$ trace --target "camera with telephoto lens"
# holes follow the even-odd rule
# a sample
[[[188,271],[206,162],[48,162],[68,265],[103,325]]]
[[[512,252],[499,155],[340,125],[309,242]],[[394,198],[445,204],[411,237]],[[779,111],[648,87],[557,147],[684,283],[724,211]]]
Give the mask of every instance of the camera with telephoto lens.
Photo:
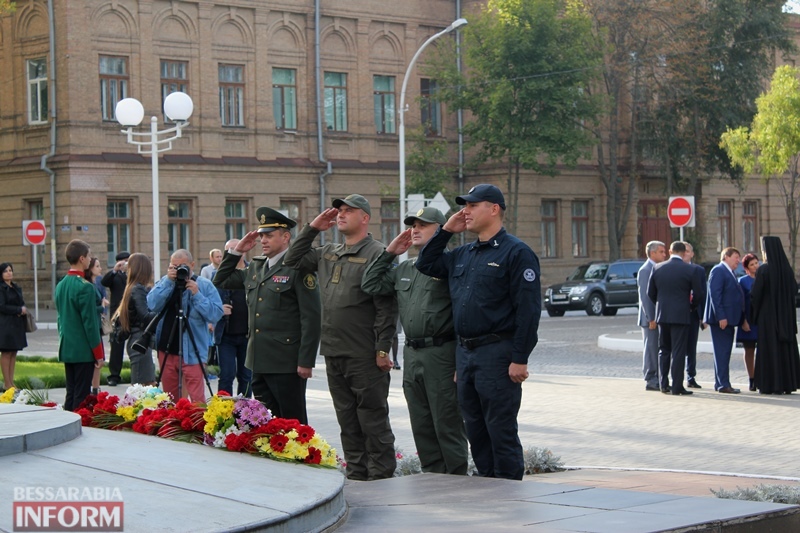
[[[185,265],[181,265],[176,268],[176,287],[182,290],[186,288],[186,283],[190,276],[190,270],[189,266]]]

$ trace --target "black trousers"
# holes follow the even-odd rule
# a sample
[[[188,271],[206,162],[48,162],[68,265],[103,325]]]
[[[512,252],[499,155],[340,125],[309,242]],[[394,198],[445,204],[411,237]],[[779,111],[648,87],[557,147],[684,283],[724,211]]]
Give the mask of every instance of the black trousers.
[[[305,397],[307,380],[302,378],[296,373],[253,373],[251,384],[254,397],[268,408],[274,417],[299,420],[303,425],[308,423]]]
[[[685,365],[690,326],[686,324],[677,324],[661,323],[659,327],[659,361],[661,389],[669,388],[669,374],[673,380],[671,390],[675,392],[683,389],[683,374]]]
[[[119,343],[110,342],[110,353],[108,366],[109,370],[108,380],[113,380],[120,381],[120,374],[123,364],[125,342]]]
[[[90,394],[93,374],[94,372],[94,363],[91,362],[87,363],[65,363],[66,387],[66,394],[64,406],[64,410],[68,411],[72,411],[76,410],[86,397]]]

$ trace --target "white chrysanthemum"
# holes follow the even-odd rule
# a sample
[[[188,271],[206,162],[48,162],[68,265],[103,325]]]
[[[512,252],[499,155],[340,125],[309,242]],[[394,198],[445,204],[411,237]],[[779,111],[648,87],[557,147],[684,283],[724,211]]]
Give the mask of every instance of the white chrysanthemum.
[[[236,425],[231,425],[227,430],[223,431],[218,431],[214,436],[213,447],[222,448],[226,448],[225,440],[227,436],[231,434],[238,435],[247,432],[243,430],[236,427]]]

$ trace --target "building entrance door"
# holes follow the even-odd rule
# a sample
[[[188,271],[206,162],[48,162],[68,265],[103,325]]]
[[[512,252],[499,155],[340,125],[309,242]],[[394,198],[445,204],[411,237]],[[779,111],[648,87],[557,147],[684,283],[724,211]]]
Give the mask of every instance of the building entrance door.
[[[667,215],[667,200],[641,200],[638,205],[638,249],[641,256],[646,257],[645,245],[649,242],[655,240],[664,242],[668,248],[672,240],[672,232]]]

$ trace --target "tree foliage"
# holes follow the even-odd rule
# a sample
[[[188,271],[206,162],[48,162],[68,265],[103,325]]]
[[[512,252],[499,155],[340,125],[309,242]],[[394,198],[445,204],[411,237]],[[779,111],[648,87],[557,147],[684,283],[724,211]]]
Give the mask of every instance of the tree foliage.
[[[506,220],[511,231],[515,231],[521,167],[546,175],[555,175],[559,164],[573,165],[591,143],[591,137],[581,125],[582,121],[593,122],[599,110],[598,101],[587,89],[595,75],[601,47],[591,32],[591,21],[578,0],[491,0],[464,30],[464,74],[458,71],[451,51],[431,60],[429,71],[442,88],[437,95],[441,100],[469,111],[473,117],[463,126],[468,147],[474,147],[474,165],[492,161],[506,165],[510,215]]]
[[[0,0],[0,15],[8,13],[13,13],[16,9],[16,2],[11,0]]]
[[[426,136],[423,128],[410,131],[408,139],[411,143],[411,149],[407,157],[408,180],[407,185],[407,193],[424,194],[427,199],[433,198],[439,191],[448,199],[453,195],[447,184],[452,182],[451,168],[446,164],[448,144],[444,138]]]
[[[773,76],[770,89],[756,99],[757,112],[750,127],[744,126],[727,130],[721,137],[720,147],[726,152],[733,164],[738,165],[746,172],[759,174],[765,179],[774,181],[780,190],[789,226],[789,246],[793,269],[796,259],[798,229],[800,225],[800,166],[800,69],[788,66],[777,68]]]

